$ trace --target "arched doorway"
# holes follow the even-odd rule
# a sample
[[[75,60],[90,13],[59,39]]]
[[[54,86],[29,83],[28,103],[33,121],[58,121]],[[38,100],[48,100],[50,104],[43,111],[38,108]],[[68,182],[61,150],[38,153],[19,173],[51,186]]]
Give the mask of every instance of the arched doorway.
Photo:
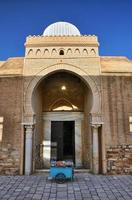
[[[42,142],[44,138],[44,134],[43,120],[47,119],[52,122],[55,115],[62,114],[66,117],[67,111],[68,113],[67,118],[64,118],[63,121],[68,121],[68,119],[72,121],[81,121],[79,135],[80,138],[78,146],[81,144],[81,148],[78,148],[81,153],[77,154],[79,157],[79,165],[89,167],[96,173],[98,173],[98,164],[99,160],[98,147],[98,128],[102,124],[101,117],[101,99],[99,87],[96,82],[96,81],[91,78],[86,72],[82,70],[77,67],[63,63],[55,66],[51,66],[44,69],[40,72],[32,79],[27,88],[25,93],[24,116],[24,120],[26,137],[26,145],[27,147],[25,151],[25,173],[27,174],[31,173],[31,169],[35,170],[34,169],[40,166],[42,160],[42,168],[43,167],[45,159],[41,160],[41,155],[39,163],[36,162],[36,148],[34,148],[34,144],[39,146],[41,144],[42,148],[39,147],[38,154],[42,155],[44,151]],[[70,80],[72,76],[72,78],[80,81],[81,85],[85,88],[80,96],[83,97],[83,103],[79,104],[83,107],[78,107],[76,102],[70,100],[64,96],[58,96],[58,93],[54,94],[54,95],[59,97],[56,99],[44,108],[43,104],[46,105],[46,99],[42,99],[42,92],[44,87],[47,83],[50,77],[56,76],[60,73],[69,76]],[[52,125],[48,121],[48,125],[44,125],[46,128],[48,137],[50,134],[49,144],[47,143],[46,147],[51,146],[51,134],[52,130],[51,129]],[[51,157],[51,148],[47,148],[47,152],[48,158],[49,161]],[[31,136],[33,132],[31,124],[35,124],[34,132],[36,134]],[[33,159],[31,156],[31,151],[32,141],[33,143]],[[65,85],[61,84],[62,90],[64,93],[65,89]],[[68,115],[74,112],[74,118],[69,118],[73,115],[69,116]],[[74,129],[78,130],[78,125],[74,125]],[[77,167],[76,155],[74,155],[75,159],[75,163]],[[92,126],[93,135],[90,134]],[[75,148],[77,145],[77,139],[75,142]],[[75,116],[76,113],[80,114],[80,116]],[[71,97],[74,96],[74,92],[72,92]],[[77,88],[73,86],[72,89]],[[31,137],[36,139],[32,140]],[[66,110],[63,110],[65,106]],[[51,117],[51,112],[52,113],[52,120]],[[30,132],[30,139],[29,136],[29,131]],[[88,139],[84,136],[89,137]],[[88,117],[90,113],[90,118]],[[53,121],[58,121],[57,119]],[[74,148],[76,152],[77,149]],[[61,121],[58,117],[59,121]],[[80,108],[77,110],[75,109]],[[53,86],[54,89],[54,83]]]
[[[35,123],[36,121],[34,132],[34,169],[47,168],[50,166],[50,159],[61,160],[72,160],[76,167],[81,167],[90,168],[90,128],[88,125],[88,118],[90,111],[92,107],[93,98],[91,90],[86,85],[79,77],[75,75],[65,71],[59,71],[50,74],[42,80],[39,84],[34,90],[32,96],[32,105],[35,115]]]

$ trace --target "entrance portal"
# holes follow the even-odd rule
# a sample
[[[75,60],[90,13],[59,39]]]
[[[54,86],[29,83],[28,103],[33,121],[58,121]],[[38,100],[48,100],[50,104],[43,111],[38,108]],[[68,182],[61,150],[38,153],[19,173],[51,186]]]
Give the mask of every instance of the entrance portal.
[[[66,71],[57,71],[56,73],[52,73],[47,76],[43,79],[40,82],[36,87],[32,95],[32,105],[35,115],[34,119],[35,123],[34,136],[34,141],[33,145],[38,149],[34,151],[34,163],[35,169],[42,168],[50,168],[50,159],[63,160],[73,160],[75,167],[79,168],[82,167],[89,168],[91,159],[91,131],[90,126],[88,122],[89,118],[89,113],[92,107],[93,99],[92,93],[90,88],[77,76],[73,73],[70,73]]]
[[[51,159],[60,160],[72,160],[75,164],[75,122],[73,121],[52,121],[51,124]]]
[[[45,168],[50,168],[51,152],[51,122],[59,121],[74,121],[75,123],[75,153],[70,154],[75,160],[75,167],[80,167],[91,168],[94,173],[98,173],[99,164],[98,139],[98,127],[102,124],[101,119],[101,96],[99,80],[95,80],[90,76],[82,69],[68,64],[61,63],[51,66],[41,70],[41,72],[35,75],[29,85],[24,85],[27,87],[27,91],[25,91],[24,106],[24,120],[26,128],[25,157],[25,174],[31,173],[31,166],[34,170],[42,167]],[[35,126],[30,128],[30,124],[34,123],[35,121]],[[67,143],[73,143],[74,141],[73,139],[72,141]],[[106,158],[102,155],[102,160]],[[63,157],[67,156],[64,152]],[[33,149],[31,148],[33,145]]]

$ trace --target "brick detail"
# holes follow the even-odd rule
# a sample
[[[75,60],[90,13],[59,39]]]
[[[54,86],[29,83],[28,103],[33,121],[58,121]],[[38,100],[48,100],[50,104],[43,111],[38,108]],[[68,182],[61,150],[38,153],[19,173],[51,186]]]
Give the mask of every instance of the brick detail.
[[[108,174],[132,174],[132,145],[119,145],[117,146],[109,147],[107,150],[107,170]]]
[[[19,151],[11,146],[9,143],[5,149],[5,147],[1,147],[0,150],[0,174],[11,175],[15,175],[19,174],[19,167],[20,169],[19,162],[20,162],[19,159],[20,161],[19,156]]]
[[[23,140],[22,139],[22,117],[22,112],[23,112],[22,108],[23,104],[23,81],[22,77],[0,77],[0,117],[3,117],[3,123],[2,138],[0,142],[0,174],[12,175],[21,173],[20,172],[20,160],[22,144]]]

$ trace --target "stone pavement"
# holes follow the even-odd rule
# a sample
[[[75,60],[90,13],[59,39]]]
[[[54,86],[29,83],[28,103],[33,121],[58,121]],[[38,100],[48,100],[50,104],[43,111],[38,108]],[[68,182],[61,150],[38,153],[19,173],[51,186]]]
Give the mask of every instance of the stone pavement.
[[[94,175],[86,173],[79,173],[75,174],[75,178],[73,182],[69,181],[63,184],[57,184],[53,181],[48,180],[46,175],[41,175],[35,176],[37,175],[27,176],[0,176],[0,200],[8,200],[6,199],[13,200],[17,199],[32,200],[30,199],[37,200],[79,200],[116,200],[132,200],[132,176],[112,176]]]

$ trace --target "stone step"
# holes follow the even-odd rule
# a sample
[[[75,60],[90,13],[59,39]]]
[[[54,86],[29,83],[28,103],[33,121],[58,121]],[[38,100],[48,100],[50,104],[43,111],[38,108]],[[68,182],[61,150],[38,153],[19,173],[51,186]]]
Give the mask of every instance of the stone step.
[[[47,173],[45,174],[49,173],[49,169],[36,169],[34,173],[35,175],[40,174],[44,174]],[[91,171],[88,169],[74,169],[74,172],[77,173],[88,173]]]

